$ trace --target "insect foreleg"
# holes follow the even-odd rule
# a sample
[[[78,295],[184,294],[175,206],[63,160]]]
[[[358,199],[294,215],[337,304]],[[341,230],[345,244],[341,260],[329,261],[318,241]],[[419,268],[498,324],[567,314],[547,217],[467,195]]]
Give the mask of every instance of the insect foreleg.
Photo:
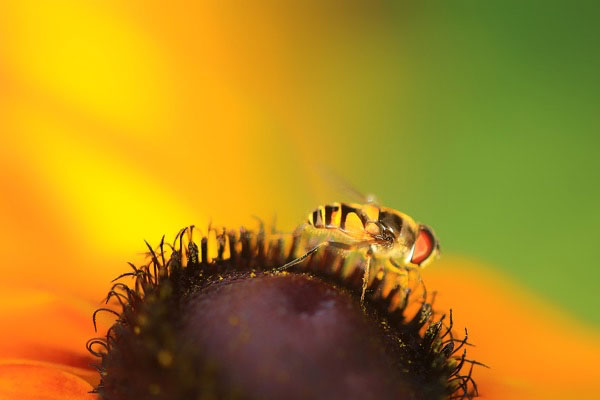
[[[410,272],[411,268],[405,265],[401,265],[396,262],[392,259],[390,257],[390,262],[394,268],[390,268],[392,271],[400,275],[406,274],[406,275]]]

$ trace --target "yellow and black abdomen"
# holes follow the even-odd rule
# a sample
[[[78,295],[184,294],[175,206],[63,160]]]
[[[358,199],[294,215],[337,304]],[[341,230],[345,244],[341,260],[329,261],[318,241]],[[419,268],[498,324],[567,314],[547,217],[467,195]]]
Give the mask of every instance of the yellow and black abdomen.
[[[341,204],[339,203],[333,203],[323,206],[319,206],[318,208],[308,215],[308,223],[316,228],[340,228]]]
[[[321,206],[308,215],[308,224],[316,228],[333,229],[337,229],[348,232],[363,232],[368,221],[377,221],[379,217],[379,208],[369,204],[365,205],[344,203],[332,203],[327,205]]]

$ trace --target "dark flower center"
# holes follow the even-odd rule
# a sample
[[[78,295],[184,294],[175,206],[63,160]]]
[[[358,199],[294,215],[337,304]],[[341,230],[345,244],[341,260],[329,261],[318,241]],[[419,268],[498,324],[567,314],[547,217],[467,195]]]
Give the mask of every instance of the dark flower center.
[[[470,398],[477,392],[469,370],[468,376],[460,373],[466,360],[463,351],[466,340],[453,339],[451,331],[451,314],[448,327],[443,324],[444,316],[434,320],[432,308],[425,295],[414,298],[407,293],[405,301],[398,301],[400,293],[391,291],[385,297],[374,282],[364,305],[360,304],[361,276],[340,276],[338,255],[325,253],[308,261],[307,267],[288,272],[275,272],[289,257],[281,240],[271,240],[262,232],[242,231],[239,236],[232,232],[216,237],[216,259],[207,257],[209,246],[207,237],[199,237],[197,246],[189,230],[185,242],[183,230],[176,238],[169,255],[163,241],[157,250],[150,248],[150,262],[120,277],[134,277],[134,285],[115,284],[107,296],[121,306],[118,318],[105,337],[89,340],[88,349],[100,358],[101,383],[95,390],[107,400],[130,399],[413,399]]]

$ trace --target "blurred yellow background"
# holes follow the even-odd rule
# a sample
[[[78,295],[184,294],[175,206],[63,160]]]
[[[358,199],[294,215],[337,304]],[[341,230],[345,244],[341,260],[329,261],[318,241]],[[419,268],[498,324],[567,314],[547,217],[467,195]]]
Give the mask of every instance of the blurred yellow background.
[[[269,221],[276,215],[282,229],[292,229],[317,203],[347,199],[336,176],[362,191],[376,194],[383,204],[406,212],[436,228],[445,256],[479,259],[595,329],[600,321],[600,298],[595,293],[600,274],[595,248],[599,221],[598,152],[598,6],[594,2],[570,6],[547,2],[526,6],[518,2],[429,5],[391,2],[291,3],[266,2],[253,7],[235,2],[209,4],[146,2],[7,1],[0,4],[0,212],[1,286],[52,289],[97,302],[104,294],[109,281],[143,250],[143,238],[155,243],[188,224],[251,225],[255,214]]]

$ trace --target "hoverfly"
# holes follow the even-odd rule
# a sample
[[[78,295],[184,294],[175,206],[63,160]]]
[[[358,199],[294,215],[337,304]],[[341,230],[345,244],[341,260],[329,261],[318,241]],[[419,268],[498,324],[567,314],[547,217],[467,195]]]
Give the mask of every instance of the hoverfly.
[[[362,204],[346,203],[333,203],[318,208],[308,215],[308,220],[298,227],[295,234],[299,236],[301,244],[295,254],[302,254],[278,269],[283,270],[299,263],[319,250],[327,247],[338,250],[347,255],[351,253],[361,253],[364,259],[363,267],[364,271],[362,286],[361,302],[363,302],[372,270],[376,272],[404,274],[411,270],[418,270],[426,266],[439,256],[439,244],[431,228],[425,225],[417,223],[408,215],[393,209],[381,207],[373,203]]]

